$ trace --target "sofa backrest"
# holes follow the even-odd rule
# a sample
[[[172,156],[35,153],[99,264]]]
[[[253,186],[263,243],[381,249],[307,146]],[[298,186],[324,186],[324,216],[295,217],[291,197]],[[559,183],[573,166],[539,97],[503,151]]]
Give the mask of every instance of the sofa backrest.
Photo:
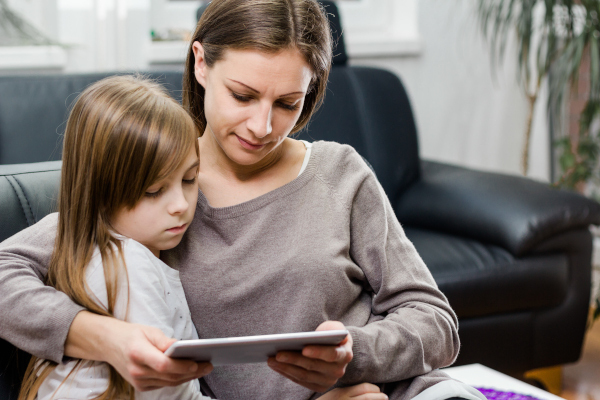
[[[0,165],[0,217],[2,221],[0,225],[0,242],[18,232],[35,223],[50,213],[56,211],[57,207],[58,187],[60,177],[61,161],[8,165]]]
[[[29,164],[7,165],[0,165],[0,242],[28,226],[33,224],[49,213],[56,210],[61,163],[60,161]],[[17,349],[6,341],[0,339],[0,399],[12,400],[17,398],[21,380],[30,358],[28,354]]]
[[[80,92],[92,83],[116,73],[29,76],[0,76],[0,164],[30,163],[56,160],[60,160],[62,155],[62,139],[70,107]],[[181,99],[182,74],[178,72],[152,72],[144,75],[155,79],[164,85],[175,98]]]
[[[352,145],[366,159],[370,162],[390,199],[394,203],[402,191],[419,176],[418,148],[416,129],[409,100],[401,82],[394,74],[380,69],[339,65],[332,68],[324,104],[304,131],[299,133],[297,137],[309,140],[331,140]],[[0,164],[30,163],[62,159],[62,138],[70,106],[80,92],[92,83],[112,74],[95,74],[0,77]],[[162,82],[175,98],[181,99],[182,72],[169,71],[145,74]]]
[[[376,68],[345,66],[334,66],[331,71],[324,104],[317,112],[307,127],[296,137],[308,140],[327,140],[350,144],[371,164],[392,204],[396,203],[402,192],[420,176],[419,154],[416,128],[409,99],[400,79],[391,72]]]

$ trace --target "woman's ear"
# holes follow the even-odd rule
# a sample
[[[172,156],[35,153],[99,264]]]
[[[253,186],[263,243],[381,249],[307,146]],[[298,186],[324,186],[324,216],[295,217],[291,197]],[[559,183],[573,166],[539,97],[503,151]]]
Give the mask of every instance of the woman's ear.
[[[199,41],[195,41],[192,46],[193,53],[195,58],[194,67],[194,74],[197,81],[200,85],[206,88],[206,73],[207,67],[206,62],[204,56],[204,49]]]

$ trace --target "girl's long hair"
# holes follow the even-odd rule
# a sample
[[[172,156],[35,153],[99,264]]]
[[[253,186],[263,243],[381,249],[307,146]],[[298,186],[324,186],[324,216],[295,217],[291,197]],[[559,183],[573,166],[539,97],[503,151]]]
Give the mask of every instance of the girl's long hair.
[[[192,119],[182,107],[166,93],[160,85],[142,77],[117,76],[101,80],[87,88],[77,99],[68,119],[63,146],[63,158],[58,207],[59,211],[57,236],[45,283],[67,294],[73,301],[94,313],[106,316],[114,316],[119,274],[126,276],[125,262],[122,258],[120,241],[111,234],[111,217],[122,208],[132,209],[151,185],[169,175],[183,163],[192,147],[197,149],[198,132]],[[34,400],[43,380],[57,363],[32,357],[23,382],[19,400]],[[87,287],[85,273],[96,248],[102,257],[108,301],[107,305],[99,304]],[[97,399],[134,399],[134,389],[117,372],[113,367],[109,365],[110,375],[108,389]]]

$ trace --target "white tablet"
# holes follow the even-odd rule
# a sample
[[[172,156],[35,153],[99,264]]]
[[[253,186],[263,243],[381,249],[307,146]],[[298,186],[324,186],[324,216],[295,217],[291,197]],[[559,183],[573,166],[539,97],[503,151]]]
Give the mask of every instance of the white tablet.
[[[198,361],[210,361],[214,366],[230,364],[266,362],[268,357],[275,356],[278,351],[301,351],[306,345],[338,345],[348,334],[348,330],[330,330],[326,331],[318,331],[294,333],[237,337],[209,339],[187,340],[177,341],[166,350],[165,354],[169,357],[191,359]]]

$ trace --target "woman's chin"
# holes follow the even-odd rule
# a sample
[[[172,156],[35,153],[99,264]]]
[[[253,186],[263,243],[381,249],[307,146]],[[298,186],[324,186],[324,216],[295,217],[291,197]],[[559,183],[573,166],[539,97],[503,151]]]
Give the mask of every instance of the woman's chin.
[[[229,157],[231,161],[238,165],[243,166],[251,166],[259,163],[263,159],[265,155],[263,154],[257,155],[259,154],[245,154],[239,151],[237,151]]]
[[[234,163],[238,165],[245,166],[249,166],[254,165],[261,162],[270,152],[270,148],[264,146],[259,149],[247,149],[238,143],[234,143],[234,145],[225,150],[227,157]]]

